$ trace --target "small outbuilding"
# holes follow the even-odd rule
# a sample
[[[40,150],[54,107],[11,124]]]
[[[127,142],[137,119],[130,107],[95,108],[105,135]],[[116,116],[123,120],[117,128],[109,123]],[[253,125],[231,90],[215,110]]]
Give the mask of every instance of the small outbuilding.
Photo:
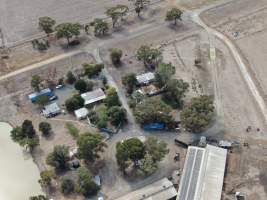
[[[78,120],[85,119],[89,113],[89,111],[85,108],[81,108],[79,109],[74,111],[74,113],[76,117]]]
[[[154,73],[150,72],[146,73],[140,75],[137,75],[136,78],[139,85],[146,85],[152,82],[153,80],[154,82],[155,77]]]
[[[61,110],[57,103],[56,102],[45,106],[42,112],[43,115],[47,118],[49,118],[57,115],[61,113]]]
[[[102,100],[106,98],[106,93],[105,95],[104,91],[100,88],[97,89],[86,93],[81,94],[81,96],[84,100],[84,105],[89,105],[97,102]]]

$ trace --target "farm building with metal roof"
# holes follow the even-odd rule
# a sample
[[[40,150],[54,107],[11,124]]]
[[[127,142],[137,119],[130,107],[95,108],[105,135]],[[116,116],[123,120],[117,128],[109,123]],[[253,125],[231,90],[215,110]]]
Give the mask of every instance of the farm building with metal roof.
[[[207,145],[206,148],[202,148],[191,146],[188,149],[185,162],[183,171],[178,191],[177,200],[220,200],[222,191],[225,170],[227,151],[228,150],[217,147],[211,145]]]
[[[173,183],[166,178],[164,178],[151,184],[143,187],[139,189],[129,193],[115,200],[170,200],[176,197],[177,193],[176,189],[174,188]]]
[[[85,93],[81,94],[81,96],[84,100],[84,102],[85,100],[84,105],[88,105],[102,100],[106,98],[106,96],[104,92],[101,88],[98,88],[98,89]]]

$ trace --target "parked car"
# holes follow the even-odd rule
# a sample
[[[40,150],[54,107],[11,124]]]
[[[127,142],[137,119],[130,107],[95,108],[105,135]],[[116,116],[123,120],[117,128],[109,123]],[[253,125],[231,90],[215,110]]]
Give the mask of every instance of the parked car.
[[[58,85],[54,88],[59,89],[60,89],[64,87],[64,85]]]
[[[53,101],[58,99],[58,96],[55,95],[49,98],[49,101]]]

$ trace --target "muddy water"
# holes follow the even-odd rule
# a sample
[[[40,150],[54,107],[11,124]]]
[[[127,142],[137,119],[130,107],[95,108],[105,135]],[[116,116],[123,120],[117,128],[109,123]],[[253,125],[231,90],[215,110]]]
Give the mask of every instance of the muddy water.
[[[18,144],[14,143],[10,137],[10,132],[12,128],[9,124],[0,122],[0,200],[28,200],[30,196],[39,194],[43,194],[41,188],[38,182],[39,176],[39,172],[37,167],[32,160],[31,156],[27,155],[23,150]]]

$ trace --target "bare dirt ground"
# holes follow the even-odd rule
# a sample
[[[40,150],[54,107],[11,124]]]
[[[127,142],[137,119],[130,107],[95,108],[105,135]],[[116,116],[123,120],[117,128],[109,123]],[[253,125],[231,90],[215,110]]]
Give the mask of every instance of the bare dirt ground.
[[[249,199],[267,199],[267,193],[266,187],[267,183],[266,178],[263,174],[267,167],[266,154],[266,141],[267,137],[266,132],[266,125],[254,101],[248,92],[239,71],[228,52],[226,47],[218,40],[216,46],[218,48],[217,53],[219,80],[223,96],[222,97],[224,112],[224,137],[229,138],[235,138],[242,142],[248,142],[251,146],[248,148],[243,147],[242,150],[235,151],[229,155],[227,172],[225,180],[225,186],[224,199],[232,199],[234,192],[241,191]],[[265,55],[267,51],[265,47],[267,34],[266,35],[267,16],[266,12],[267,2],[263,0],[257,0],[253,1],[245,0],[237,0],[214,9],[211,9],[202,14],[202,18],[210,25],[231,38],[239,48],[240,52],[250,68],[249,70],[260,91],[262,96],[266,97],[266,72],[265,68],[266,62]],[[249,124],[254,128],[249,133],[244,130]],[[256,130],[257,127],[261,129],[258,133]]]

